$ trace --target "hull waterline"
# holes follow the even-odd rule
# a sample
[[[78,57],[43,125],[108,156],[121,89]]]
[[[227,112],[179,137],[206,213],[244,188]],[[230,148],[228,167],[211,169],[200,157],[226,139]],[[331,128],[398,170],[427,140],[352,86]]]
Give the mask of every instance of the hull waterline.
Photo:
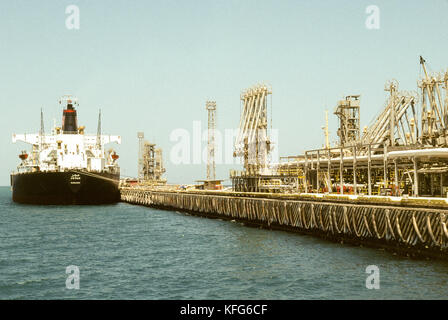
[[[15,174],[11,175],[12,193],[12,198],[14,202],[30,204],[58,204],[62,205],[69,204],[108,204],[115,203],[120,201],[120,194],[118,186],[119,182],[119,174],[82,172],[78,171],[68,171],[64,172],[36,172]]]

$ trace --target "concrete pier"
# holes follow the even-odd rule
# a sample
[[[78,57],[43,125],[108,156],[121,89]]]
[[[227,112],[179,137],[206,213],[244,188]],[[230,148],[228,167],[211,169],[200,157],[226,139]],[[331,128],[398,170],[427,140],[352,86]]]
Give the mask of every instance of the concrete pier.
[[[121,188],[121,199],[125,202],[164,209],[182,211],[201,216],[241,221],[247,224],[267,228],[277,229],[309,234],[336,241],[383,248],[401,254],[448,259],[448,233],[446,222],[448,215],[448,202],[441,198],[408,198],[326,195],[309,195],[273,194],[212,191],[180,191],[160,190],[135,188]]]

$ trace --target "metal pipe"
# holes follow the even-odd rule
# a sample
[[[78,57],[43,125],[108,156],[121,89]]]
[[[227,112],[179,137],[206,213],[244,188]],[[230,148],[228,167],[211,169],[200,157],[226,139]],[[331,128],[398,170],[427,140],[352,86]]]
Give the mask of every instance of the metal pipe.
[[[394,151],[388,152],[387,157],[392,159],[396,158],[405,157],[416,157],[416,158],[429,156],[441,158],[448,158],[448,148],[431,148],[433,149],[410,150],[398,151]],[[357,156],[356,158],[357,162],[368,162],[369,158],[372,160],[376,160],[380,161],[384,159],[384,156],[380,154],[381,155],[377,155]],[[345,163],[353,162],[355,157],[351,156],[352,157],[343,157],[342,161]],[[332,158],[328,160],[335,163],[340,162],[342,158]],[[295,162],[290,163],[304,164],[305,162],[304,160],[300,160]],[[313,159],[312,161],[317,161]],[[308,162],[311,162],[309,159]]]
[[[414,156],[413,160],[414,170],[414,196],[417,197],[418,197],[418,179],[417,164],[417,160]]]
[[[353,163],[353,173],[354,189],[354,193],[356,196],[357,192],[357,188],[356,171],[356,146],[354,146],[353,149],[354,160]]]
[[[387,172],[388,174],[387,163],[387,145],[384,146],[383,159],[383,163],[384,173],[383,177],[384,181],[384,187],[387,188],[388,186],[388,177]]]
[[[368,195],[370,196],[372,195],[371,182],[371,144],[369,144],[368,149]]]
[[[319,186],[320,188],[319,181],[319,177],[320,161],[320,154],[318,149],[317,154],[317,168],[316,166],[317,172],[316,174],[317,178],[317,192],[319,192]]]
[[[343,194],[343,150],[341,146],[340,151],[340,194]]]
[[[328,163],[327,167],[328,175],[328,191],[330,194],[333,190],[332,191],[331,178],[331,156],[330,149],[328,149]]]
[[[394,173],[395,179],[394,177],[395,183],[394,181],[395,187],[395,196],[399,196],[399,192],[398,179],[398,173],[397,160],[394,160]]]
[[[305,189],[305,193],[308,193],[308,189],[307,176],[308,171],[307,170],[308,163],[307,158],[307,152],[305,152],[305,159],[304,176],[304,181]]]

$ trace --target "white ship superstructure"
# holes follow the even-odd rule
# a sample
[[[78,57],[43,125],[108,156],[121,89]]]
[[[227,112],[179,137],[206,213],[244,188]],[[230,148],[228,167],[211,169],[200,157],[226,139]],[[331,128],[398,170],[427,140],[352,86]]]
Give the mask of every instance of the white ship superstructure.
[[[30,156],[24,151],[20,156],[22,161],[18,168],[18,172],[49,171],[58,172],[77,169],[93,172],[100,172],[119,173],[119,167],[116,162],[118,155],[111,149],[105,150],[106,145],[113,142],[121,144],[121,136],[101,134],[101,118],[99,118],[98,127],[98,133],[95,135],[84,134],[84,126],[77,127],[76,112],[74,106],[78,105],[77,99],[67,95],[61,98],[60,103],[65,107],[62,127],[54,127],[51,134],[45,134],[42,127],[39,133],[29,134],[13,134],[12,139],[13,144],[19,141],[32,145],[32,150]]]

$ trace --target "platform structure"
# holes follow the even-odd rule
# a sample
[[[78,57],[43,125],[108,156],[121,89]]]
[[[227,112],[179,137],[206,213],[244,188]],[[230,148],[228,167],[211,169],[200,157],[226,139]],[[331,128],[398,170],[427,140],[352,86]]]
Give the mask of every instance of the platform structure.
[[[234,157],[238,157],[242,159],[243,165],[243,171],[231,170],[231,177],[233,189],[237,191],[251,191],[256,192],[262,190],[260,187],[260,182],[263,176],[271,176],[270,166],[269,168],[270,154],[272,149],[271,140],[269,135],[268,102],[269,97],[272,93],[272,88],[265,84],[259,84],[243,91],[239,97],[242,102],[242,106],[238,134],[235,140],[234,149]]]
[[[156,144],[152,143],[148,141],[144,140],[144,136],[143,132],[138,132],[139,143],[138,180],[140,184],[148,184],[161,185],[166,184],[166,179],[163,178],[163,174],[164,174],[166,170],[163,164],[163,156],[161,148],[156,148]]]
[[[215,139],[216,121],[215,123],[216,115],[216,101],[207,100],[206,104],[206,108],[208,116],[208,129],[207,158],[207,179],[212,180],[216,179],[216,175],[215,152]]]
[[[246,148],[245,140],[251,141],[247,131],[257,127],[249,124],[268,123],[267,114],[260,111],[257,92],[261,89],[254,90],[243,96],[244,110],[240,122],[241,134],[236,141],[235,154],[245,158],[243,172],[230,171],[234,191],[286,193],[333,193],[344,194],[441,197],[448,197],[448,72],[429,74],[426,69],[426,60],[419,58],[424,75],[418,82],[419,92],[400,91],[398,81],[394,80],[386,82],[384,89],[389,95],[384,107],[376,118],[367,126],[361,129],[361,96],[357,94],[347,96],[336,104],[334,112],[338,119],[337,143],[331,146],[328,141],[328,125],[325,131],[327,141],[324,147],[306,151],[300,155],[281,157],[278,164],[270,164],[265,157],[251,165],[249,159],[259,154]]]
[[[385,106],[371,124],[361,129],[360,119],[361,109],[360,95],[349,95],[338,101],[334,112],[338,119],[338,142],[330,146],[328,123],[325,128],[325,147],[307,151],[300,155],[282,157],[280,163],[274,164],[269,160],[272,147],[268,127],[268,98],[272,93],[272,89],[265,85],[257,85],[241,93],[242,104],[239,131],[235,141],[234,156],[243,159],[243,170],[230,172],[232,190],[217,190],[205,188],[206,184],[213,186],[215,180],[206,179],[202,189],[171,186],[157,187],[153,186],[121,187],[121,199],[125,202],[207,217],[240,222],[245,225],[303,233],[345,243],[376,247],[415,256],[433,257],[448,260],[448,200],[447,196],[448,180],[448,73],[430,76],[426,71],[425,62],[422,57],[420,61],[425,75],[418,83],[420,94],[399,91],[397,81],[393,80],[386,83],[385,89],[389,94]]]
[[[360,95],[355,95],[351,96],[347,96],[344,100],[339,101],[338,105],[335,110],[334,114],[338,117],[339,127],[337,134],[338,134],[339,140],[340,145],[347,145],[356,143],[359,139],[360,135],[360,101],[359,99]]]

